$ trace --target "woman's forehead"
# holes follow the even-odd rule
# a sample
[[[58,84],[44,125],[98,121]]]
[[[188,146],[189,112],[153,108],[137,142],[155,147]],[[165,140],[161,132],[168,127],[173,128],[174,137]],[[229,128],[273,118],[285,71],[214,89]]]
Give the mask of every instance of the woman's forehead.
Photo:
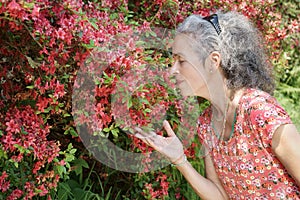
[[[191,51],[192,45],[194,42],[195,44],[195,40],[189,36],[188,36],[185,34],[179,34],[177,35],[176,35],[172,45],[172,53],[178,55],[184,55],[186,51]]]

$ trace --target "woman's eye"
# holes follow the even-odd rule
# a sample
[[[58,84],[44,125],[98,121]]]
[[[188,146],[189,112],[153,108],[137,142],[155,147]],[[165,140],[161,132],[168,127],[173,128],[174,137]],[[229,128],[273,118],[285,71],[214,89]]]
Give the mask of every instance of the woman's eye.
[[[174,55],[174,57],[175,61],[176,61],[180,64],[184,63],[186,60],[181,57],[182,56]]]

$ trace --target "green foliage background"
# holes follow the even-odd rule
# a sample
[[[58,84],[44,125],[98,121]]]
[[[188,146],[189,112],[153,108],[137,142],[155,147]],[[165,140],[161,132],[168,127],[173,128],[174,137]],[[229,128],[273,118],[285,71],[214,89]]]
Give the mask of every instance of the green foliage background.
[[[275,76],[277,80],[277,87],[275,92],[275,96],[287,111],[300,132],[300,105],[299,101],[300,97],[300,56],[299,47],[300,33],[292,35],[288,36],[285,40],[281,41],[282,49],[280,59],[274,62],[275,66]],[[296,1],[278,1],[278,12],[282,13],[282,24],[286,24],[291,21],[291,19],[299,19],[300,11],[300,6],[299,1],[295,0]]]

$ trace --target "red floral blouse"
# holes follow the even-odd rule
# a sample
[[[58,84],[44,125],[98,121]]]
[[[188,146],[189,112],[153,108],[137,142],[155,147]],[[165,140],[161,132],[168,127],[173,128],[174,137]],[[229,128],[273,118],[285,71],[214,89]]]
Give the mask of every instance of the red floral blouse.
[[[236,111],[236,121],[234,125],[234,132],[232,137],[226,141],[218,139],[211,125],[211,107],[207,108],[200,117],[198,122],[199,124],[198,134],[203,145],[207,146],[210,151],[210,156],[212,157],[216,171],[222,183],[224,188],[231,199],[263,199],[267,200],[272,199],[300,199],[300,189],[281,163],[275,156],[272,151],[271,144],[273,134],[277,127],[283,124],[291,123],[289,116],[273,97],[263,91],[255,89],[247,89],[239,101],[239,105]]]

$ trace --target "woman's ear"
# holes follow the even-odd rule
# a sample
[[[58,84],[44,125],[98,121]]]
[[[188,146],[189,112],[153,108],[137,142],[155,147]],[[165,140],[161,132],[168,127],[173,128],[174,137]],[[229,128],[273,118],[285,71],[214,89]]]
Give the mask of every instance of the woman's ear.
[[[210,59],[214,68],[215,68],[215,70],[219,68],[221,61],[221,56],[219,52],[215,51],[213,51],[209,56]]]
[[[215,71],[219,68],[221,60],[221,56],[219,52],[215,51],[213,51],[205,60],[205,69],[209,72],[211,73]]]

